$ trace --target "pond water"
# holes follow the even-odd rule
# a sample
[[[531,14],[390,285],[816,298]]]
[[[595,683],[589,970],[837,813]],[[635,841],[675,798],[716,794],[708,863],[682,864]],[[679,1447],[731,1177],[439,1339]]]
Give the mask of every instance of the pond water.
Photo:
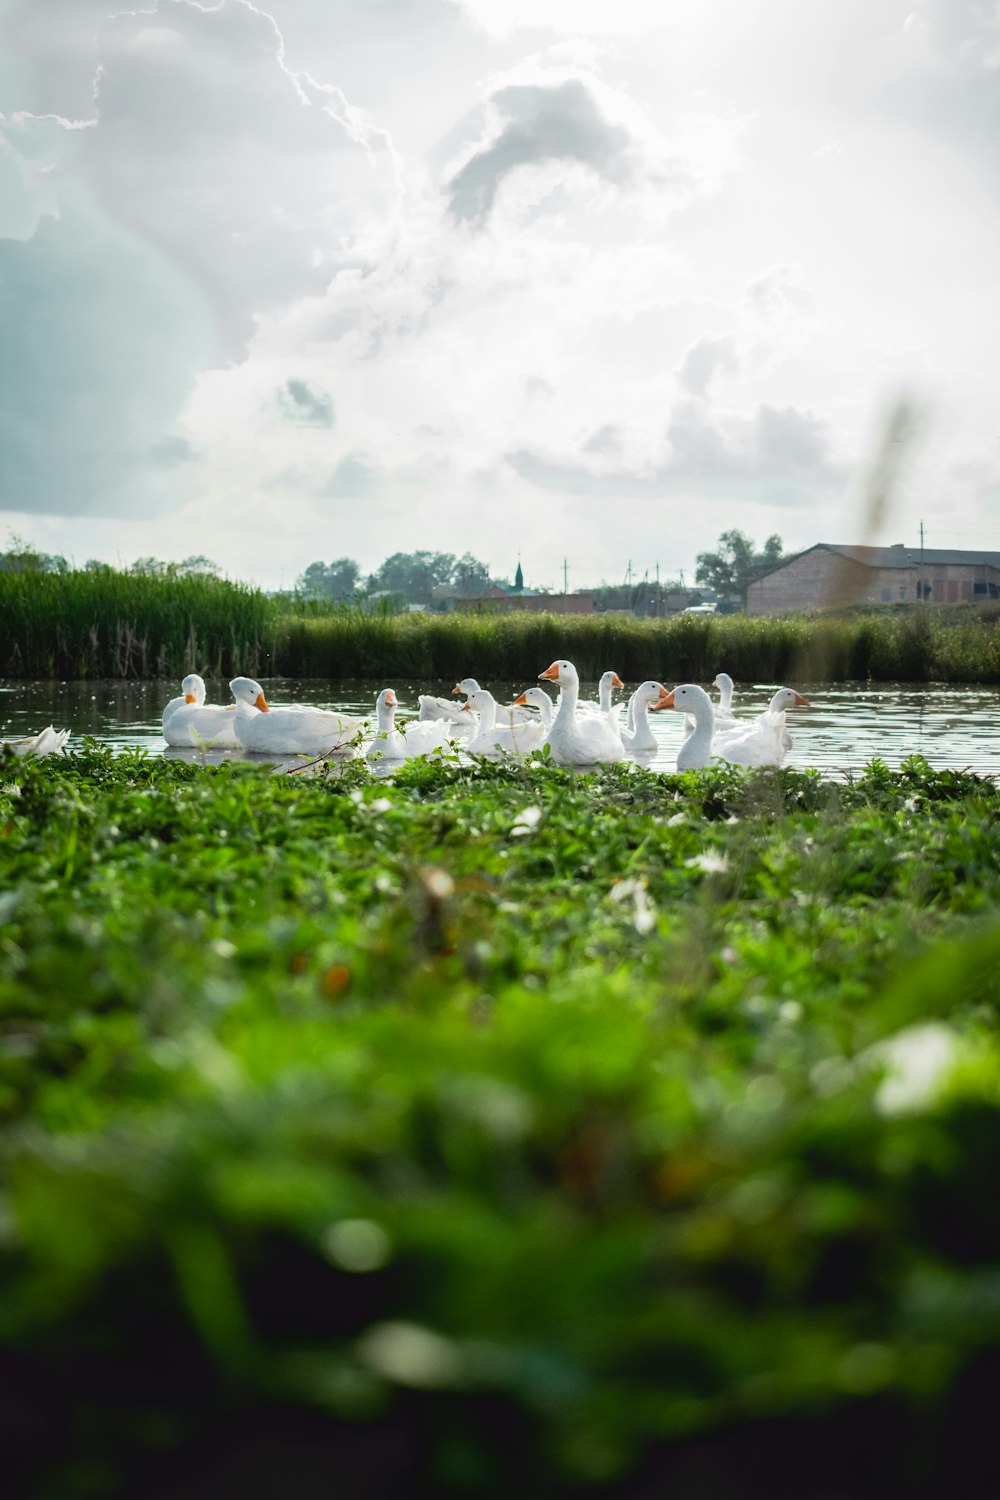
[[[813,688],[798,685],[812,706],[788,714],[794,745],[786,764],[839,776],[860,770],[875,756],[895,767],[907,756],[919,752],[935,767],[966,768],[991,776],[1000,770],[1000,687],[844,683]],[[73,731],[70,745],[89,734],[114,747],[143,746],[150,752],[199,759],[200,753],[167,749],[161,733],[162,707],[179,689],[174,682],[10,682],[0,685],[0,736],[15,736],[35,732],[49,723]],[[270,679],[262,680],[270,703],[301,702],[363,715],[372,714],[375,696],[384,682]],[[683,716],[665,712],[651,717],[659,749],[637,759],[651,768],[672,771],[682,735]],[[449,694],[452,683],[395,682],[401,718],[416,710],[418,692]],[[776,685],[738,686],[733,711],[751,717],[764,709]],[[525,684],[489,683],[499,702],[509,702]],[[227,684],[209,682],[209,702],[230,702]],[[212,751],[206,757],[213,762],[235,757],[237,752]],[[581,697],[596,697],[596,683],[583,683]]]

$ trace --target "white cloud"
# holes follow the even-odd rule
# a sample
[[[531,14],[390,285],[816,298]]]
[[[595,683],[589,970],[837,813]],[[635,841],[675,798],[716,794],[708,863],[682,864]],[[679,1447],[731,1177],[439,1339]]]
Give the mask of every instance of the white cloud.
[[[526,449],[510,451],[508,461],[517,474],[539,488],[564,493],[579,492],[611,499],[652,499],[699,492],[707,499],[727,498],[732,504],[764,500],[773,505],[787,507],[815,505],[824,495],[842,493],[849,471],[845,463],[833,455],[824,423],[812,414],[789,407],[778,409],[763,403],[751,412],[715,411],[702,399],[682,399],[675,402],[660,438],[659,450],[653,458],[639,456],[639,445],[617,427],[605,426],[579,446],[578,454]]]
[[[350,243],[370,219],[392,212],[396,194],[395,160],[388,139],[352,107],[339,89],[288,67],[283,36],[269,16],[243,0],[205,8],[189,0],[160,0],[153,12],[123,12],[109,18],[100,34],[99,127],[87,141],[87,164],[106,207],[127,225],[167,251],[212,296],[228,348],[237,357],[253,333],[256,317],[306,293],[321,291]]]
[[[614,577],[609,547],[664,557],[664,515],[676,564],[735,524],[764,535],[780,526],[789,546],[850,538],[843,498],[850,457],[865,451],[876,411],[905,382],[939,411],[906,492],[944,546],[964,511],[989,546],[1000,468],[990,385],[1000,322],[993,250],[996,239],[993,11],[977,4],[692,0],[609,5],[588,0],[261,0],[155,0],[116,17],[106,0],[0,0],[8,52],[0,61],[0,252],[16,307],[15,363],[6,367],[15,445],[2,502],[16,518],[56,507],[67,513],[64,551],[170,551],[172,532],[153,510],[173,505],[182,555],[201,550],[254,575],[296,572],[316,556],[349,552],[371,568],[389,551],[427,546],[478,552],[506,568],[518,542],[530,572],[590,567]],[[24,321],[57,307],[30,348]],[[128,493],[135,511],[101,523]]]
[[[580,79],[570,79],[550,86],[526,85],[501,88],[491,97],[491,110],[498,118],[498,129],[456,172],[447,185],[451,209],[457,218],[476,221],[487,218],[505,176],[518,168],[533,167],[553,161],[574,161],[621,186],[632,180],[628,132],[603,117],[593,97]]]
[[[715,336],[705,334],[686,350],[678,374],[678,380],[686,390],[695,395],[705,395],[715,375],[720,371],[737,369],[739,361],[736,338],[732,333]]]

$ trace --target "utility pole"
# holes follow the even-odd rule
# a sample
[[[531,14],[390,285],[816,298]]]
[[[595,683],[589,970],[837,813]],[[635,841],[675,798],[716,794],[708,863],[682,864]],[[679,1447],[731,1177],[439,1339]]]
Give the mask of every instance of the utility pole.
[[[923,602],[925,597],[925,582],[923,577],[924,559],[924,524],[921,519],[919,526],[920,544],[920,570],[921,576],[919,584],[920,601]]]
[[[568,568],[567,559],[564,557],[563,573],[564,571],[564,587],[563,591],[565,595],[568,591]]]

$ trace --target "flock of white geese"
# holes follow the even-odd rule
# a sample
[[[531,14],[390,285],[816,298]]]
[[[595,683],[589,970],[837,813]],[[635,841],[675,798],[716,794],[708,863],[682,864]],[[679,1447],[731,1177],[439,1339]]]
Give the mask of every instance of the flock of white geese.
[[[734,681],[724,672],[713,680],[720,696],[717,706],[701,687],[688,683],[669,691],[658,681],[646,680],[630,695],[623,723],[621,703],[613,703],[613,694],[625,685],[614,670],[602,674],[597,701],[581,701],[578,671],[571,662],[557,659],[538,677],[559,687],[556,701],[540,687],[529,688],[511,704],[502,705],[472,677],[458,681],[450,698],[420,695],[418,716],[397,726],[398,699],[392,688],[382,689],[375,702],[375,725],[357,716],[300,705],[269,706],[259,682],[239,676],[230,683],[234,706],[206,704],[204,681],[194,673],[183,680],[183,696],[169,702],[163,714],[163,733],[168,745],[241,749],[250,753],[301,754],[319,757],[348,754],[367,741],[364,753],[370,761],[400,761],[460,747],[466,753],[493,757],[522,756],[546,745],[554,762],[575,767],[611,762],[659,750],[648,715],[672,709],[685,715],[685,735],[677,754],[677,770],[701,768],[715,758],[749,766],[781,765],[792,745],[786,719],[787,711],[808,703],[795,689],[779,688],[762,715],[741,719],[732,712]]]
[[[547,744],[552,761],[567,766],[587,766],[641,756],[659,749],[648,715],[671,709],[685,716],[684,736],[677,751],[677,770],[698,769],[717,759],[752,767],[781,766],[792,744],[786,720],[788,710],[808,704],[794,688],[779,688],[764,712],[752,718],[737,718],[732,709],[734,683],[727,673],[719,673],[712,684],[720,692],[717,705],[700,686],[688,682],[668,691],[660,681],[646,680],[630,695],[622,722],[623,703],[613,701],[614,692],[625,686],[614,670],[602,674],[597,701],[581,701],[578,671],[570,661],[559,659],[538,676],[559,688],[556,700],[540,687],[527,688],[512,704],[502,705],[472,677],[460,680],[450,698],[421,695],[418,716],[399,726],[394,722],[399,700],[389,687],[376,696],[374,728],[368,718],[302,705],[269,705],[258,681],[238,676],[230,682],[234,704],[207,704],[205,682],[195,673],[183,678],[181,695],[167,702],[161,721],[168,746],[199,749],[235,749],[254,754],[302,755],[319,758],[353,755],[361,744],[370,762],[396,762],[459,748],[470,754],[493,757],[523,756]],[[70,732],[49,727],[37,735],[3,742],[21,755],[62,754]]]

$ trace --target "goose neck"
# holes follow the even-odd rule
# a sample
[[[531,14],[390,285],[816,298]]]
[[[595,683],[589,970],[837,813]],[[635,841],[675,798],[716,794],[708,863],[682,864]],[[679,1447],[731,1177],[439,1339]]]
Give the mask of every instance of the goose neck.
[[[568,717],[574,716],[579,696],[579,683],[578,679],[563,674],[559,679],[560,691],[559,705],[557,714],[564,714]]]

